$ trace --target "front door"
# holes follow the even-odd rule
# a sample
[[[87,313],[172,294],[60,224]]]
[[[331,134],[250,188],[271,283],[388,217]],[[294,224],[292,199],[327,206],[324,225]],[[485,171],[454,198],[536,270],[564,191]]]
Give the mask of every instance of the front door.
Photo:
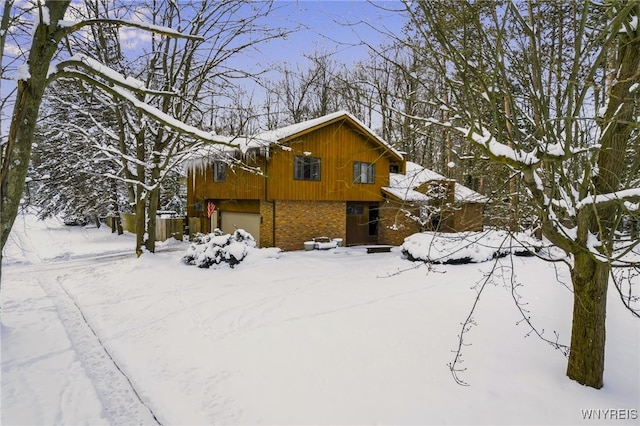
[[[346,245],[359,245],[376,244],[378,237],[378,204],[347,202],[346,215],[347,219],[346,226]]]

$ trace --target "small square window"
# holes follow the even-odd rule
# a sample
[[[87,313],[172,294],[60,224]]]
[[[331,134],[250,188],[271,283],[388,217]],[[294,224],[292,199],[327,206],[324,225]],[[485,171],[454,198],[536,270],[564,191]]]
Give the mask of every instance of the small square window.
[[[294,159],[294,180],[301,180],[320,181],[321,175],[321,162],[320,158],[315,157],[301,156],[296,156]]]
[[[216,182],[223,182],[226,180],[227,172],[227,164],[221,161],[217,161],[213,163],[213,181]]]
[[[371,184],[375,183],[375,165],[371,163],[363,162],[354,162],[353,173],[353,179],[354,183],[367,183]]]
[[[356,204],[348,204],[347,207],[347,215],[352,216],[359,215],[363,215],[364,213],[364,205]]]

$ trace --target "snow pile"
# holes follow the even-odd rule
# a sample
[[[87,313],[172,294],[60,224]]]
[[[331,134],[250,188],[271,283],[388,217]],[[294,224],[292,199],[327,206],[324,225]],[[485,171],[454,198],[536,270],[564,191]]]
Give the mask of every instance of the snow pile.
[[[406,238],[401,248],[403,254],[411,261],[423,261],[431,263],[449,264],[478,263],[505,256],[509,254],[522,255],[531,255],[542,248],[542,242],[525,233],[511,233],[499,230],[489,230],[480,232],[443,233],[427,232],[414,234]]]
[[[67,227],[60,221],[38,222],[35,216],[20,217],[7,244],[2,269],[0,332],[1,354],[0,424],[13,425],[195,425],[199,424],[252,425],[475,425],[636,425],[640,398],[640,323],[620,302],[619,288],[609,285],[604,388],[596,391],[566,379],[566,357],[533,335],[514,303],[514,291],[530,314],[530,322],[563,344],[569,344],[573,298],[569,268],[562,262],[548,263],[536,257],[515,257],[465,266],[412,264],[396,250],[370,255],[361,247],[344,247],[330,251],[288,251],[276,260],[264,257],[268,250],[250,248],[240,267],[210,271],[183,265],[180,259],[190,244],[173,240],[172,247],[136,257],[134,234],[117,235],[108,228]],[[474,325],[465,339],[463,358],[466,371],[459,377],[471,386],[458,386],[447,366],[454,358],[461,326],[475,302]],[[477,283],[493,272],[499,274],[478,299]],[[630,273],[622,293],[640,287],[640,278]],[[119,247],[123,256],[110,256]]]
[[[252,235],[242,229],[238,229],[232,234],[224,234],[217,228],[212,234],[199,234],[195,236],[194,241],[183,256],[182,260],[185,264],[198,266],[200,268],[212,268],[216,269],[221,265],[228,264],[232,269],[247,257],[251,253],[255,253],[262,252],[263,257],[278,257],[281,250],[277,248],[265,249],[257,249],[255,240]]]

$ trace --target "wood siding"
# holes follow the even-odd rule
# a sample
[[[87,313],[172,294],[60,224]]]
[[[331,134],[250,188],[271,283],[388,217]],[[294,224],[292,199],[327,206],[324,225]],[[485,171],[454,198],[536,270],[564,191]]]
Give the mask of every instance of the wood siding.
[[[190,169],[188,172],[187,185],[196,200],[219,199],[259,199],[263,197],[264,193],[264,177],[258,173],[240,168],[239,166],[231,167],[227,167],[227,173],[225,182],[214,182],[213,175],[213,160],[205,168],[199,169]],[[265,160],[259,157],[252,160],[246,160],[249,165],[264,170]]]
[[[471,231],[483,231],[483,221],[485,205],[480,203],[469,203],[467,204],[460,204],[459,209],[454,217],[454,228],[456,232]]]
[[[340,121],[317,129],[270,148],[269,160],[257,155],[250,165],[259,168],[265,176],[238,168],[227,170],[227,179],[223,182],[214,182],[212,162],[205,168],[189,170],[187,179],[188,191],[188,210],[189,216],[202,214],[193,208],[196,203],[208,200],[305,200],[328,201],[381,201],[381,186],[389,186],[389,171],[392,160],[401,167],[401,162],[370,137],[346,121]],[[319,181],[294,180],[294,159],[297,155],[321,158],[321,176]],[[354,162],[363,162],[375,164],[375,183],[353,183],[353,166]]]
[[[187,208],[188,216],[206,216],[206,204],[200,211],[195,208],[197,203],[204,203],[208,200],[257,200],[264,199],[265,177],[258,173],[237,167],[228,167],[225,182],[214,182],[213,175],[213,160],[205,168],[189,169],[187,179]],[[260,157],[246,161],[253,167],[258,167],[264,171],[265,159]]]
[[[270,199],[284,200],[362,201],[379,201],[381,197],[381,187],[389,185],[389,174],[390,160],[388,152],[346,122],[338,122],[320,128],[287,142],[285,149],[273,147],[267,170],[268,180],[267,193]],[[295,156],[307,156],[321,158],[321,176],[319,181],[294,180],[294,160]],[[371,163],[375,164],[375,183],[353,183],[353,161]]]

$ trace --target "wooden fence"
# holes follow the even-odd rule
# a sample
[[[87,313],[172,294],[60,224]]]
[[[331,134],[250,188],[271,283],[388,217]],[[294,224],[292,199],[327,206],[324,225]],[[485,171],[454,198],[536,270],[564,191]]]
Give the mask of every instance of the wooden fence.
[[[199,217],[189,217],[188,221],[189,231],[189,238],[191,239],[194,234],[199,233],[206,233],[206,231],[204,227],[205,220]]]
[[[180,241],[183,239],[184,229],[184,218],[156,218],[156,241],[164,241],[172,237]],[[125,213],[119,213],[121,226],[123,230],[132,233],[136,232],[135,214]],[[107,217],[107,225],[114,229],[114,223],[115,217]]]
[[[184,233],[184,218],[156,218],[156,241],[164,241],[172,237],[182,242]]]

